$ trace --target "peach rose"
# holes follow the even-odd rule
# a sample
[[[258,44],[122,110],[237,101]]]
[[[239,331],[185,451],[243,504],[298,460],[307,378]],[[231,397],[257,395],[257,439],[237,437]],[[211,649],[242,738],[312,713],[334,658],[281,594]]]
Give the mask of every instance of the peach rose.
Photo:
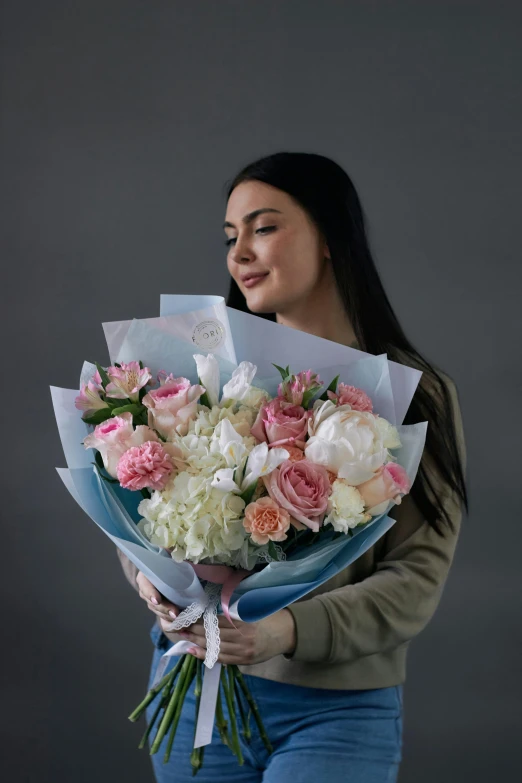
[[[296,462],[305,459],[304,451],[298,447],[294,446],[285,446],[284,448],[288,451],[289,455],[288,460],[291,462]]]
[[[246,506],[243,524],[245,529],[249,532],[254,543],[260,545],[264,545],[270,541],[284,541],[287,537],[286,532],[290,526],[290,516],[288,512],[282,508],[270,497],[264,497]]]
[[[378,470],[373,478],[357,486],[357,488],[363,498],[367,510],[373,515],[381,513],[380,507],[387,504],[392,499],[398,505],[401,501],[401,496],[407,494],[410,489],[411,483],[407,473],[401,465],[392,462],[388,462]]]

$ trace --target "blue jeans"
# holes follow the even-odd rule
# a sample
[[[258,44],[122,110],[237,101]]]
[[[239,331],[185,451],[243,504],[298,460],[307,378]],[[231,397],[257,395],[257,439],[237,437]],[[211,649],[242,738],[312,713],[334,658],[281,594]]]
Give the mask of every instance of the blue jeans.
[[[397,781],[402,745],[402,685],[368,690],[328,690],[284,684],[248,675],[246,681],[257,703],[274,752],[269,756],[255,730],[255,724],[252,719],[253,735],[250,746],[240,737],[245,762],[241,767],[229,748],[222,743],[215,727],[211,743],[205,747],[203,765],[195,779],[201,783],[392,783]],[[190,759],[194,736],[195,702],[192,688],[186,697],[169,762],[164,765],[165,738],[158,752],[151,757],[157,783],[186,783],[193,780]],[[170,644],[156,624],[150,633],[155,645],[149,684],[153,679],[159,659]],[[147,709],[147,721],[151,718],[157,699]],[[171,670],[178,658],[172,656],[167,671]]]

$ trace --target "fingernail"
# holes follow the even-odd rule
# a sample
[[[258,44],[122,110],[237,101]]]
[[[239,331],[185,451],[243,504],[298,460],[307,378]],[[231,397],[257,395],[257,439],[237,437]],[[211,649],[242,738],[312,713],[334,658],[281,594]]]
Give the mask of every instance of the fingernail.
[[[188,651],[188,653],[193,655],[197,657],[198,655],[198,649],[196,648],[189,648]]]
[[[171,610],[170,609],[169,614],[173,619],[176,619],[177,615],[173,610]]]
[[[158,605],[158,603],[157,599],[153,596],[150,597],[151,602],[155,605]]]

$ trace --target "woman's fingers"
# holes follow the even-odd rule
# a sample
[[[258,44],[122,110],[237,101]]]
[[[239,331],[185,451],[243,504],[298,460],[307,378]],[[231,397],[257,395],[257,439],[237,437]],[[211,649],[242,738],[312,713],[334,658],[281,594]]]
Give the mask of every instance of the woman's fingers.
[[[140,597],[147,602],[147,604],[152,611],[156,610],[155,613],[171,621],[176,618],[180,611],[180,608],[166,599],[143,574],[142,572],[138,572],[136,579],[138,585]]]

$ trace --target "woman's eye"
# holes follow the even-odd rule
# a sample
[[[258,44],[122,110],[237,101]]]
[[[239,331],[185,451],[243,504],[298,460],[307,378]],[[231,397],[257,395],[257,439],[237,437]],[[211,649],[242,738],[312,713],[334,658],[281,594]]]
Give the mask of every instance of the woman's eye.
[[[269,232],[276,229],[276,226],[268,226],[264,227],[261,227],[257,229],[255,233],[260,233]],[[224,241],[225,246],[230,246],[237,238],[233,237],[229,238]]]

